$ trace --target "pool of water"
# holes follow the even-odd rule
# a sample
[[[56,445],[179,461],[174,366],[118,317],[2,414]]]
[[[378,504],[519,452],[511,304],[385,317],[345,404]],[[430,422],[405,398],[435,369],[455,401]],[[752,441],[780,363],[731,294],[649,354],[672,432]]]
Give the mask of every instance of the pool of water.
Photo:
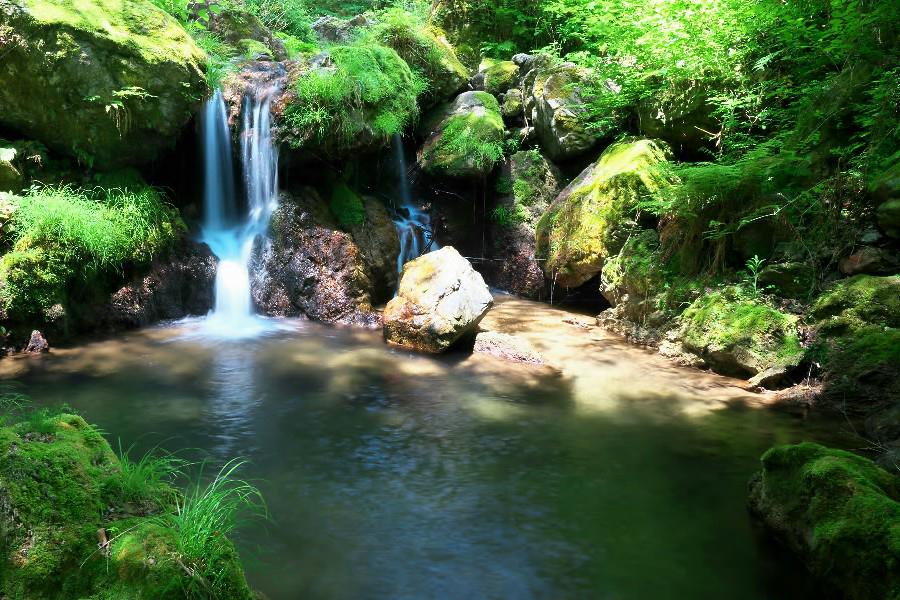
[[[267,500],[272,520],[245,529],[239,541],[251,584],[273,600],[304,598],[420,598],[798,599],[819,597],[799,566],[756,532],[745,508],[747,480],[757,467],[760,453],[773,444],[812,438],[836,443],[834,426],[766,408],[736,381],[680,367],[588,324],[588,319],[534,303],[505,298],[489,316],[485,326],[526,336],[561,371],[507,364],[484,356],[423,357],[385,346],[377,332],[332,328],[307,322],[283,322],[268,335],[248,340],[209,339],[196,322],[171,324],[40,356],[2,361],[3,378],[13,379],[40,404],[68,403],[116,439],[141,451],[157,446],[208,457],[215,465],[237,456],[250,460],[243,474],[258,483]]]

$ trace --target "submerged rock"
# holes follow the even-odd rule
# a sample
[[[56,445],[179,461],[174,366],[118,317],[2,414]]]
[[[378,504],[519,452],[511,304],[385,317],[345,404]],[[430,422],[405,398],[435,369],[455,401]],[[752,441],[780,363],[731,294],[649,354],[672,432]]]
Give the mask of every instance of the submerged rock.
[[[175,507],[164,504],[173,500],[176,491],[163,482],[145,482],[147,497],[135,498],[124,493],[121,464],[102,435],[77,415],[37,413],[33,418],[19,424],[0,428],[0,546],[4,554],[0,563],[0,598],[184,598],[200,584],[192,572],[196,570],[204,576],[202,587],[211,597],[248,600],[254,597],[245,580],[235,547],[222,535],[201,541],[210,546],[206,557],[186,556],[179,542],[179,532],[161,517]],[[199,557],[205,564],[193,562]]]
[[[178,22],[148,0],[121,2],[88,1],[79,3],[45,0],[17,0],[0,4],[0,48],[3,54],[0,72],[0,126],[39,140],[49,147],[98,168],[151,161],[163,147],[172,145],[207,91],[203,68],[205,55]]]
[[[562,287],[574,288],[582,285],[600,272],[606,260],[620,251],[627,238],[628,230],[636,227],[632,215],[641,196],[657,190],[669,180],[660,167],[668,158],[668,147],[652,140],[636,140],[616,143],[607,148],[595,163],[588,167],[560,193],[536,225],[536,252],[539,259],[544,259],[543,268],[549,280]]]
[[[680,337],[685,348],[699,356],[715,371],[726,375],[749,377],[766,372],[765,383],[771,385],[778,374],[784,375],[799,364],[804,355],[798,334],[798,317],[781,312],[770,306],[753,298],[743,297],[736,288],[727,288],[702,296],[689,306],[681,316],[681,326]]]
[[[774,447],[762,456],[762,469],[750,482],[750,507],[769,529],[799,555],[813,574],[829,586],[841,591],[849,600],[900,599],[900,540],[900,478],[881,469],[870,460],[845,451],[831,449],[812,443]]]
[[[490,173],[494,166],[503,156],[504,125],[497,99],[485,92],[470,91],[459,95],[453,102],[437,108],[424,122],[421,130],[427,138],[418,154],[418,161],[421,168],[429,174],[468,178],[483,177]]]
[[[513,335],[492,331],[483,331],[477,334],[473,351],[477,353],[490,355],[508,361],[540,365],[545,365],[545,359],[527,340]]]
[[[384,337],[389,343],[424,352],[437,353],[445,351],[462,338],[473,333],[478,324],[493,304],[493,299],[480,274],[473,269],[471,264],[452,247],[448,246],[407,263],[404,267],[397,296],[388,303],[383,316]]]
[[[272,217],[271,230],[271,243],[257,250],[250,266],[254,302],[262,313],[272,316],[305,316],[322,322],[377,326],[377,318],[372,309],[371,293],[372,283],[371,274],[362,252],[349,233],[340,230],[327,206],[314,190],[308,189],[297,195],[282,194],[280,205]]]

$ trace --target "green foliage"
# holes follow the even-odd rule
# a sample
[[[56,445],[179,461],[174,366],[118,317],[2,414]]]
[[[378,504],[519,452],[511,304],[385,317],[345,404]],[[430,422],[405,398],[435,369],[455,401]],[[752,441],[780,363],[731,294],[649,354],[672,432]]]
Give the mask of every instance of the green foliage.
[[[441,151],[447,155],[472,163],[478,171],[489,171],[494,164],[503,158],[504,150],[502,139],[496,135],[498,131],[502,133],[502,124],[496,122],[493,117],[500,114],[494,111],[494,107],[488,106],[489,115],[470,114],[453,116],[441,134]],[[491,97],[495,106],[497,101]]]
[[[334,186],[330,202],[330,207],[332,212],[337,218],[341,226],[345,228],[351,228],[364,223],[366,219],[366,212],[361,198],[343,182],[339,182]]]
[[[188,29],[197,44],[206,54],[205,72],[208,86],[213,90],[221,86],[221,82],[227,75],[235,70],[236,66],[233,61],[237,53],[236,49],[227,44],[218,36],[210,32],[198,22],[188,24]]]
[[[69,186],[33,187],[18,203],[12,218],[15,240],[13,247],[0,261],[0,277],[5,281],[0,298],[9,317],[15,320],[44,315],[56,304],[65,305],[70,288],[101,276],[121,273],[128,267],[148,264],[152,258],[167,250],[184,227],[174,208],[166,204],[158,191],[146,186],[138,188],[80,190]]]
[[[110,483],[111,491],[121,502],[159,509],[173,505],[176,495],[172,485],[175,479],[184,475],[183,470],[189,463],[154,447],[136,460],[131,457],[133,446],[123,450],[120,439],[118,450],[120,473]]]
[[[746,267],[749,273],[752,284],[752,289],[754,293],[758,293],[758,283],[759,275],[765,262],[765,259],[760,259],[758,255],[755,255],[746,261]]]
[[[380,45],[331,46],[329,53],[334,61],[335,67],[313,69],[297,80],[295,91],[298,98],[285,108],[284,118],[291,131],[290,144],[299,148],[311,143],[319,144],[331,149],[351,147],[362,136],[385,140],[400,132],[416,118],[418,110],[416,99],[422,88],[421,82],[394,50]]]
[[[270,30],[274,32],[281,32],[291,36],[301,42],[311,43],[315,41],[313,32],[310,26],[314,18],[311,12],[308,2],[301,0],[243,0],[244,8],[257,17]]]
[[[156,522],[175,532],[175,539],[180,557],[193,576],[186,592],[191,597],[206,597],[208,592],[203,583],[211,581],[227,581],[230,577],[228,571],[233,568],[233,547],[222,542],[238,528],[255,519],[267,517],[267,509],[262,495],[255,486],[236,477],[236,473],[246,462],[239,460],[233,460],[226,463],[207,485],[197,484],[187,491],[182,498],[177,499],[175,512],[157,517]]]

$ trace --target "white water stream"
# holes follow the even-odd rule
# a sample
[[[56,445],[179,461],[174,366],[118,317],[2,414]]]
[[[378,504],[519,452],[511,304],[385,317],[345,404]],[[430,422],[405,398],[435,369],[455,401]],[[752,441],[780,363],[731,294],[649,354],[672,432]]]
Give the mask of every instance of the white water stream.
[[[204,324],[204,332],[219,337],[246,337],[256,335],[268,327],[268,322],[255,313],[252,300],[249,265],[257,238],[266,237],[270,218],[278,203],[278,150],[272,140],[270,102],[276,87],[252,91],[245,96],[242,109],[241,158],[246,209],[240,217],[233,187],[230,138],[224,99],[219,91],[209,100],[204,113],[204,133],[205,191],[204,200],[205,216],[202,228],[202,240],[208,244],[219,260],[215,283],[215,306]]]
[[[407,168],[402,141],[399,135],[395,135],[393,141],[396,168],[398,173],[398,182],[401,204],[394,222],[400,241],[400,251],[397,262],[398,273],[402,274],[404,264],[426,253],[439,249],[440,247],[434,239],[430,217],[427,211],[413,202],[408,179]]]

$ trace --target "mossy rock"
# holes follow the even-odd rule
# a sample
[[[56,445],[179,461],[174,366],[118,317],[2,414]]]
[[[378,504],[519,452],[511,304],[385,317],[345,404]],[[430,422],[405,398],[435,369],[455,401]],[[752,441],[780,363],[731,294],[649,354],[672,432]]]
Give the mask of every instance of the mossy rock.
[[[600,291],[613,307],[624,305],[626,317],[633,321],[641,321],[657,309],[653,298],[662,291],[665,281],[665,274],[659,244],[659,236],[655,230],[643,230],[629,237],[619,253],[606,261],[603,265]]]
[[[659,189],[669,181],[661,166],[669,157],[667,146],[652,140],[643,139],[616,143],[607,148],[595,163],[586,168],[571,184],[564,189],[541,218],[536,227],[536,251],[539,259],[545,259],[544,270],[548,278],[563,287],[572,288],[582,285],[601,271],[606,260],[620,251],[630,229],[637,227],[633,220],[634,211],[640,198]]]
[[[894,404],[900,396],[900,379],[897,367],[900,363],[900,276],[881,277],[860,275],[837,282],[816,300],[809,313],[814,339],[809,354],[822,365],[825,397],[845,410],[854,413],[866,413],[886,404]]]
[[[102,435],[79,416],[38,412],[22,423],[0,428],[0,595],[13,600],[36,598],[162,599],[186,597],[187,590],[200,585],[181,567],[175,531],[164,526],[153,516],[169,508],[153,503],[140,509],[149,516],[127,516],[133,509],[117,493],[117,481],[121,474],[119,461]],[[224,537],[214,558],[219,576],[206,582],[215,597],[250,600],[252,595],[247,585],[234,547]],[[108,558],[97,551],[98,529],[105,529],[111,542]],[[172,498],[175,491],[167,487],[164,496]]]
[[[40,141],[54,150],[101,168],[151,161],[162,148],[171,146],[207,92],[203,68],[205,55],[179,23],[148,0],[17,0],[6,3],[0,13],[0,31],[8,31],[0,73],[0,125]]]
[[[360,197],[343,182],[339,182],[333,186],[331,198],[329,205],[333,214],[342,228],[347,229],[364,224],[366,220],[366,210]]]
[[[424,85],[394,49],[375,43],[357,45],[333,46],[323,53],[291,65],[288,90],[276,109],[281,120],[279,137],[292,148],[311,155],[341,158],[356,152],[374,151],[384,147],[393,136],[401,133],[418,118],[417,98]]]
[[[774,263],[763,268],[759,275],[758,282],[761,287],[771,286],[782,297],[795,299],[808,298],[815,284],[815,270],[810,264],[799,262],[788,262],[784,263]]]
[[[479,67],[479,71],[476,77],[478,88],[491,94],[497,96],[503,94],[515,86],[519,76],[519,66],[511,61],[500,61],[488,58],[484,58]]]
[[[472,91],[461,94],[453,102],[438,108],[425,120],[422,130],[427,138],[418,154],[419,165],[426,172],[432,175],[463,178],[485,177],[503,157],[504,126],[499,105],[495,97],[485,92]]]
[[[248,53],[268,55],[277,60],[286,60],[288,56],[283,42],[275,36],[265,26],[258,17],[249,12],[230,5],[225,10],[210,11],[208,27],[211,32],[217,36],[225,43],[237,49],[246,56]]]
[[[597,143],[597,138],[588,130],[586,118],[587,106],[581,95],[581,90],[586,74],[572,63],[564,64],[536,70],[528,104],[532,109],[530,114],[540,143],[551,159],[559,161],[571,158],[584,153]]]
[[[757,299],[743,295],[738,288],[726,288],[702,296],[687,308],[681,316],[680,337],[685,348],[699,356],[715,371],[732,376],[750,377],[775,368],[793,368],[804,358],[798,335],[798,318],[780,311]]]
[[[848,600],[900,599],[900,479],[880,468],[870,460],[848,452],[827,448],[811,442],[772,448],[762,456],[762,469],[750,483],[750,506],[772,532],[801,556],[811,572],[829,586],[841,591]]]
[[[900,198],[893,198],[879,205],[876,211],[877,220],[880,228],[888,235],[894,238],[900,239]]]

